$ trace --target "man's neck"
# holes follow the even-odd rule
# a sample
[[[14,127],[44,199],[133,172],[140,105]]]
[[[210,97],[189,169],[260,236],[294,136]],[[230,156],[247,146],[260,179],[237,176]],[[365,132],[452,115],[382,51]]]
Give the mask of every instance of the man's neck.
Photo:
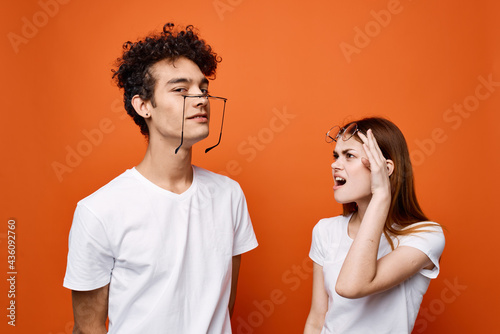
[[[192,149],[181,147],[175,155],[175,148],[167,147],[163,145],[150,142],[143,160],[136,167],[137,171],[149,180],[158,186],[174,193],[180,194],[187,190],[191,185],[193,180],[193,172],[191,163],[192,153]]]

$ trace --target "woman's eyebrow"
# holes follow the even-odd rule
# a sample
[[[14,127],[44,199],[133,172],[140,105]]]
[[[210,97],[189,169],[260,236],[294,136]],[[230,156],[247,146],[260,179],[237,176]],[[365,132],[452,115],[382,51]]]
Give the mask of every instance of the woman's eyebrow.
[[[354,149],[350,148],[347,148],[349,149],[345,149],[341,151],[341,154],[344,155],[348,153],[350,151]],[[338,154],[338,153],[335,149],[334,152],[333,150],[334,154]]]

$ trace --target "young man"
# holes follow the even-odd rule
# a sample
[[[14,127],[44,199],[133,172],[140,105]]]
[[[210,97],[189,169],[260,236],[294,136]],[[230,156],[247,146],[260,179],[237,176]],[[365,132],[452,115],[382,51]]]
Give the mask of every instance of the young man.
[[[192,146],[209,135],[210,107],[207,78],[214,76],[219,59],[210,46],[200,39],[190,26],[181,31],[173,31],[173,24],[166,24],[162,33],[148,37],[135,43],[125,42],[123,55],[114,74],[119,87],[124,89],[125,108],[148,139],[148,147],[144,159],[135,168],[129,169],[93,194],[78,203],[70,233],[68,260],[64,286],[72,290],[73,306],[75,321],[74,333],[106,333],[106,321],[109,316],[109,333],[176,333],[180,334],[199,333],[231,333],[230,318],[234,304],[241,254],[256,247],[257,243],[242,190],[236,182],[224,176],[215,174],[191,164]]]

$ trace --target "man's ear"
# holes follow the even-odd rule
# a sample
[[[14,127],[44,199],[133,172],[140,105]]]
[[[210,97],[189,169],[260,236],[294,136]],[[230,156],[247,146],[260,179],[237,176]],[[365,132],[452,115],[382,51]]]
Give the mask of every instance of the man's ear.
[[[390,159],[386,159],[386,161],[388,172],[388,176],[391,176],[394,170],[394,162]]]
[[[151,111],[152,107],[150,102],[149,101],[145,101],[138,95],[136,95],[132,97],[131,103],[137,113],[144,118],[149,118],[151,115]]]

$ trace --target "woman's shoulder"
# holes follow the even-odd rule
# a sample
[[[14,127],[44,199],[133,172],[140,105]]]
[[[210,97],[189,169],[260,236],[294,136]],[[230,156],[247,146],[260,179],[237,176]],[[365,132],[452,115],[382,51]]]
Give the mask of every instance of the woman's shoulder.
[[[338,216],[326,218],[321,219],[315,226],[314,229],[315,230],[319,232],[333,232],[339,229],[341,230],[349,221],[351,215],[347,216],[340,215]]]
[[[416,233],[434,233],[443,234],[443,230],[442,226],[438,223],[433,221],[419,221],[406,226],[405,227],[400,229],[401,233],[402,231],[404,235],[410,235]]]
[[[431,221],[421,221],[407,226],[401,230],[402,234],[398,236],[399,241],[399,245],[423,244],[427,244],[427,247],[440,249],[444,248],[445,240],[443,229],[441,225],[435,222]]]
[[[339,216],[321,219],[314,227],[312,235],[312,242],[310,254],[311,259],[322,266],[324,261],[328,257],[332,250],[339,246],[347,230],[347,226],[350,216],[346,217],[341,215]]]

